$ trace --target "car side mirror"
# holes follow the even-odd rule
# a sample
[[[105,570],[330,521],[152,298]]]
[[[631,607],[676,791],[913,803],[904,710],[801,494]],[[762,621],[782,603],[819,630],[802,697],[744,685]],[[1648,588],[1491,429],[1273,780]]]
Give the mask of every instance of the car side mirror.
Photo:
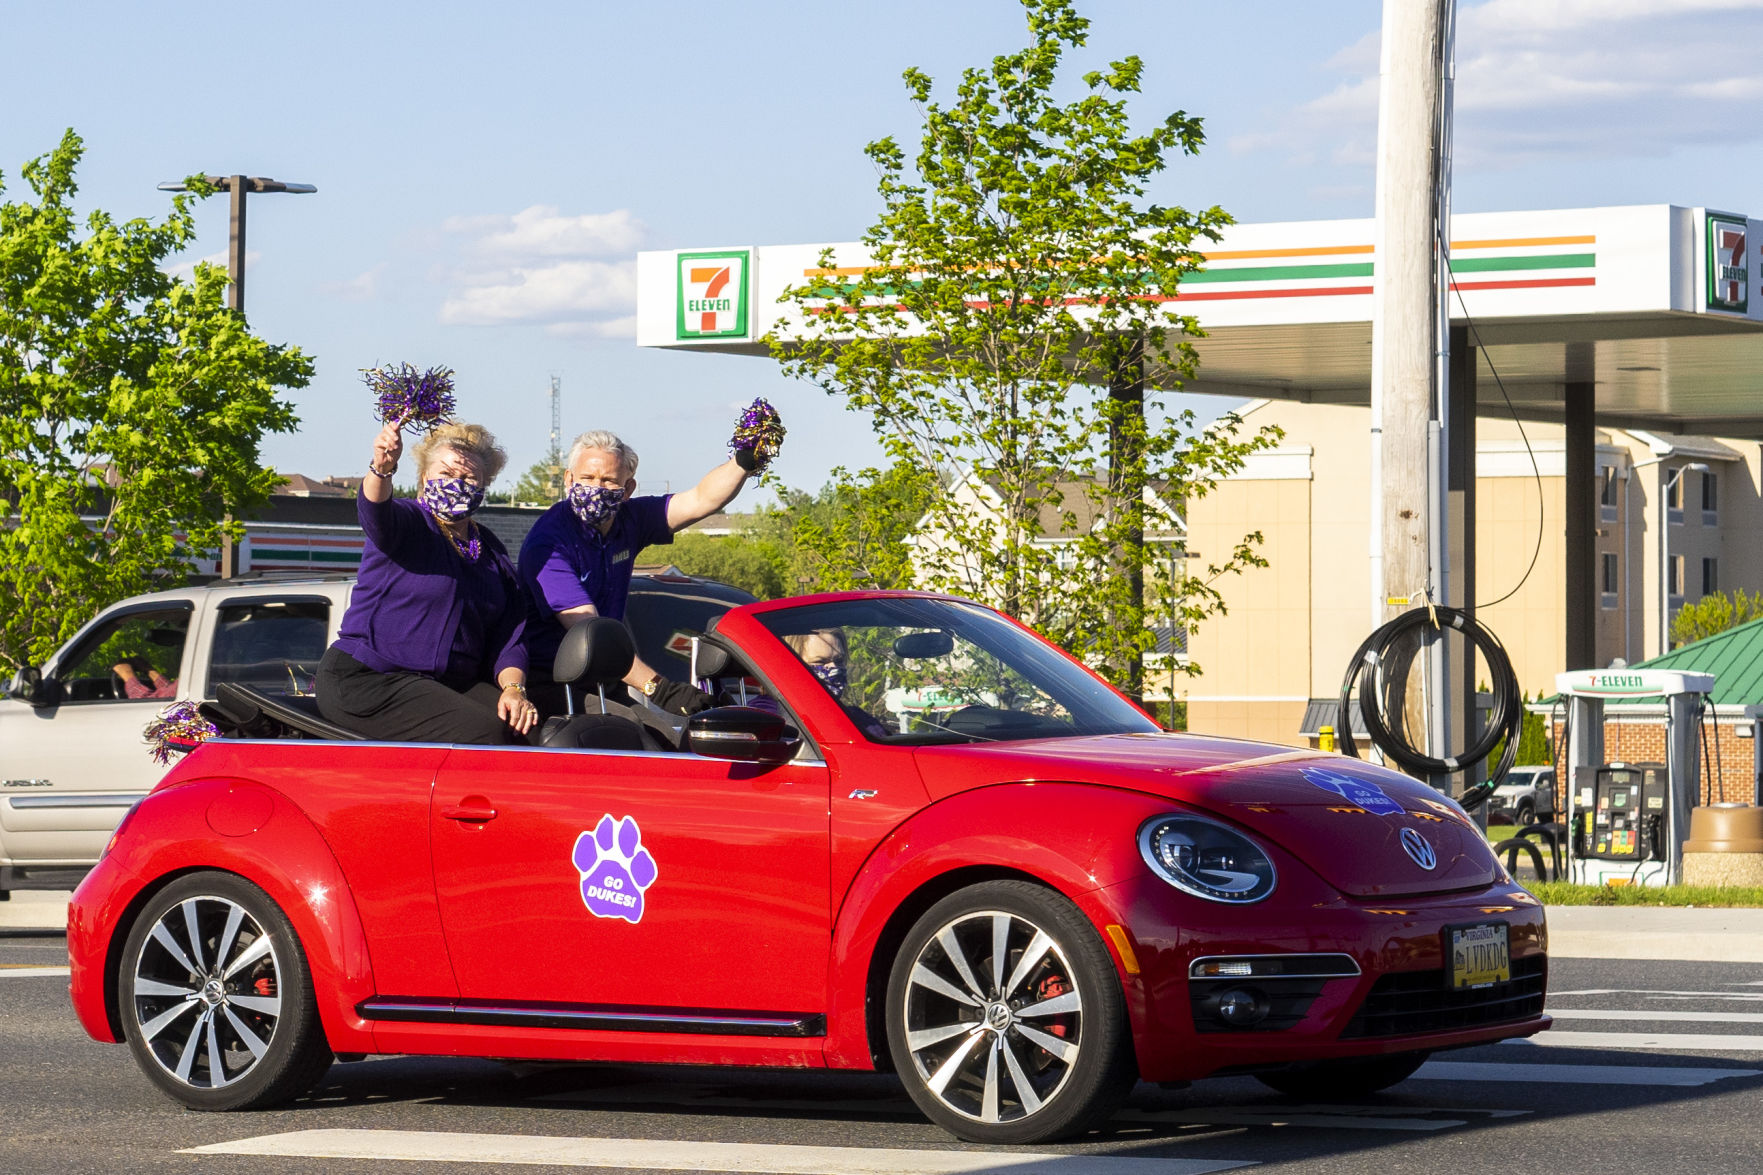
[[[755,707],[725,706],[706,710],[690,716],[685,729],[685,746],[690,752],[710,758],[768,764],[782,763],[793,757],[800,743],[799,735],[779,714]]]
[[[52,703],[54,694],[53,682],[45,682],[40,668],[33,666],[25,666],[18,670],[13,679],[9,691],[10,695],[34,706],[45,706]]]

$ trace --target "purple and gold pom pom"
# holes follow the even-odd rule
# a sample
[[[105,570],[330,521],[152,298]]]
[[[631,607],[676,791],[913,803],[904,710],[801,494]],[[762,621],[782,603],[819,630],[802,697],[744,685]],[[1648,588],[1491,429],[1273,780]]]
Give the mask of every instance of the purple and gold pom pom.
[[[778,453],[787,432],[776,409],[762,397],[755,400],[743,411],[728,445],[734,458],[741,467],[750,472],[763,470]]]
[[[364,370],[364,381],[377,398],[376,415],[382,423],[397,422],[403,427],[415,432],[429,432],[449,419],[456,408],[452,369],[438,366],[420,372],[409,363]]]
[[[174,753],[185,753],[198,744],[218,734],[218,728],[200,715],[194,702],[182,701],[166,707],[145,729],[145,737],[152,746],[151,754],[158,764],[167,764]]]

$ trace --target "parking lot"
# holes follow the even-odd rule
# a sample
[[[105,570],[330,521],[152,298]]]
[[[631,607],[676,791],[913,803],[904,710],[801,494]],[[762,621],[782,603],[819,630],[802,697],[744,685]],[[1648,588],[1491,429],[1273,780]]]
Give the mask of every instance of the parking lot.
[[[50,931],[0,931],[0,1171],[140,1171],[301,1173],[384,1169],[487,1171],[556,1168],[805,1172],[1034,1172],[1049,1175],[1186,1175],[1255,1165],[1284,1172],[1567,1172],[1748,1171],[1763,1168],[1763,964],[1566,958],[1554,962],[1549,1003],[1556,1029],[1532,1042],[1497,1045],[1438,1056],[1403,1086],[1356,1104],[1305,1104],[1282,1098],[1245,1077],[1202,1082],[1181,1091],[1142,1085],[1105,1132],[1065,1146],[988,1150],[962,1146],[921,1118],[892,1079],[882,1075],[615,1066],[507,1066],[479,1060],[380,1058],[335,1066],[315,1096],[274,1112],[228,1115],[192,1114],[163,1099],[138,1072],[124,1046],[94,1044],[79,1030],[67,1002],[63,939]]]

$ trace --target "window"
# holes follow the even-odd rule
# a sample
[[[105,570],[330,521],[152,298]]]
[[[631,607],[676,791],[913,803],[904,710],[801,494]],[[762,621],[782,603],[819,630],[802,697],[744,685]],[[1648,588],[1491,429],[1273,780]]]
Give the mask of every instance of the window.
[[[1600,478],[1599,501],[1602,521],[1613,522],[1617,519],[1618,496],[1620,484],[1617,478],[1617,468],[1611,465],[1600,466]]]
[[[192,608],[187,604],[180,607],[161,607],[124,613],[102,623],[57,665],[54,674],[63,702],[149,702],[162,706],[177,695],[183,654]]]
[[[1684,520],[1682,516],[1683,496],[1683,483],[1686,476],[1681,469],[1666,473],[1667,485],[1665,496],[1665,503],[1668,513],[1668,521],[1672,523],[1680,523]]]
[[[1681,599],[1683,593],[1684,575],[1684,556],[1676,555],[1670,557],[1667,562],[1668,582],[1668,595],[1674,599]]]
[[[1718,475],[1711,471],[1701,474],[1701,502],[1702,520],[1704,525],[1718,525]]]
[[[209,697],[219,683],[233,683],[276,694],[312,693],[317,667],[327,645],[329,604],[325,599],[239,599],[220,606],[215,623],[207,687]]]
[[[1715,593],[1718,589],[1717,576],[1717,558],[1705,557],[1701,560],[1702,566],[1702,585],[1701,594],[1705,596]]]
[[[1606,609],[1615,609],[1619,600],[1619,571],[1618,554],[1611,552],[1606,552],[1601,554],[1601,606]]]

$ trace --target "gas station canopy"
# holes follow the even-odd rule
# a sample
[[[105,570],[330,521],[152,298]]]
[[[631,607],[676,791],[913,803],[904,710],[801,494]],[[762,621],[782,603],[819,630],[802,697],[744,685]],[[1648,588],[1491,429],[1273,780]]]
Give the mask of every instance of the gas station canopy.
[[[1759,223],[1739,214],[1665,205],[1459,215],[1452,218],[1453,321],[1473,327],[1468,341],[1478,349],[1477,402],[1504,412],[1499,383],[1524,417],[1561,420],[1564,384],[1593,384],[1597,424],[1673,433],[1763,438],[1763,290],[1759,290]],[[1376,270],[1373,222],[1368,219],[1235,225],[1205,251],[1205,269],[1186,278],[1172,303],[1197,318],[1209,335],[1195,343],[1202,362],[1187,391],[1361,405],[1369,402],[1373,289]],[[859,244],[837,244],[831,272],[820,263],[824,245],[752,246],[639,253],[637,343],[644,346],[766,355],[761,339],[781,318],[786,333],[800,317],[778,300],[792,286],[860,271],[870,258]]]

